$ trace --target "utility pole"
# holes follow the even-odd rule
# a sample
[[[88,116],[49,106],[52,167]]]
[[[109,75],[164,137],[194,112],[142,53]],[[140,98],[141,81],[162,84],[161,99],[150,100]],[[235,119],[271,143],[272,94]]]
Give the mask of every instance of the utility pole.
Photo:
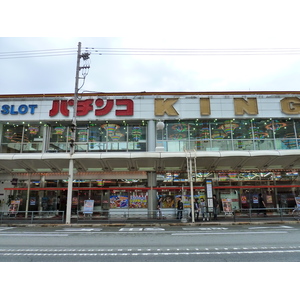
[[[75,152],[76,130],[77,124],[77,117],[78,95],[79,89],[80,70],[85,69],[90,67],[87,66],[80,67],[80,61],[82,57],[85,60],[89,59],[89,53],[85,53],[81,54],[81,42],[78,43],[77,60],[76,68],[75,87],[74,98],[73,109],[73,113],[72,122],[70,128],[71,132],[70,149],[69,167],[68,184],[67,201],[66,208],[66,224],[71,224],[71,214],[72,198],[73,190],[74,170],[74,160],[73,155]]]

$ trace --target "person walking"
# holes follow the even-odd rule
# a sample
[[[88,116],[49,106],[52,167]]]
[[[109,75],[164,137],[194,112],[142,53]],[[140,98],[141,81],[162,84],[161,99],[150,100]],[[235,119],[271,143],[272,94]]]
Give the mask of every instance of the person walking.
[[[198,221],[199,219],[199,215],[200,207],[198,201],[198,199],[195,199],[194,204],[194,208],[195,220]]]
[[[157,205],[157,219],[162,219],[163,217],[162,210],[161,212],[162,204],[162,198],[161,196],[158,200]]]
[[[266,216],[266,205],[261,193],[260,193],[258,197],[258,201],[259,207],[261,210],[258,211],[258,215],[261,211],[261,213],[264,213],[265,218]]]
[[[205,220],[208,221],[207,211],[206,202],[204,198],[201,198],[200,201],[200,208],[203,219],[204,222]]]
[[[177,219],[182,219],[183,208],[183,204],[181,200],[181,197],[178,197],[177,208]]]
[[[219,202],[216,196],[217,195],[213,195],[213,210],[214,220],[217,220],[217,216],[219,207]]]

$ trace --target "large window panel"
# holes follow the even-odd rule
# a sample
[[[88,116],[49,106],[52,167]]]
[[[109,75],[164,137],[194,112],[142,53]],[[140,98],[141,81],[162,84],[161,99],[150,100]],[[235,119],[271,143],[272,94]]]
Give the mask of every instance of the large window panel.
[[[58,126],[52,126],[50,130],[51,130],[50,135],[50,143],[48,151],[53,152],[66,152],[68,147],[67,142],[68,131],[68,127],[66,126],[56,125]]]
[[[23,152],[42,152],[43,148],[43,138],[44,126],[43,126],[39,124],[34,124],[32,125],[28,125],[24,126],[23,148]]]
[[[43,144],[43,132],[44,126],[40,124],[24,125],[16,125],[4,124],[3,127],[2,148],[2,152],[6,153],[35,152],[42,152]]]
[[[232,131],[232,135],[233,139],[242,139],[240,140],[247,139],[252,139],[253,137],[252,131],[251,122],[250,120],[234,120],[233,122]]]
[[[231,139],[232,133],[232,129],[234,126],[230,120],[216,120],[213,122],[211,122],[211,138],[214,139]]]
[[[253,126],[254,138],[257,139],[268,139],[273,138],[274,134],[273,127],[274,126],[273,121],[269,119],[265,119],[261,120],[260,119],[258,120],[253,120],[252,122]]]
[[[2,151],[2,152],[9,153],[17,153],[21,152],[22,148],[23,132],[23,126],[21,125],[14,125],[4,124],[3,127]]]
[[[166,139],[169,140],[186,140],[188,137],[188,128],[189,126],[187,122],[168,122],[165,127],[166,133]]]

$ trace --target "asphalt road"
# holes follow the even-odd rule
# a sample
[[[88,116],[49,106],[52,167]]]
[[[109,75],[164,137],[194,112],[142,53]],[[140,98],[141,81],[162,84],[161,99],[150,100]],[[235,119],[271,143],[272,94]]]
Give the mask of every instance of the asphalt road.
[[[0,262],[7,262],[300,262],[300,224],[284,225],[273,225],[196,226],[132,227],[71,227],[67,226],[53,227],[0,227]]]

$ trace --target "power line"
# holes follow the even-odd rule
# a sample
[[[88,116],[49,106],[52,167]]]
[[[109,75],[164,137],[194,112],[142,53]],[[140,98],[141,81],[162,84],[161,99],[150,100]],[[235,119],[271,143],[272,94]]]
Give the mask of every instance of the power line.
[[[220,56],[229,55],[233,56],[250,55],[300,55],[300,48],[232,48],[208,49],[168,48],[108,48],[86,47],[87,54],[100,55],[131,55],[136,56],[140,55],[157,56],[216,56],[216,55]],[[61,56],[68,55],[74,55],[78,52],[76,48],[65,48],[61,49],[54,49],[38,50],[24,51],[4,52],[0,52],[0,59],[32,58],[39,57]]]
[[[24,51],[4,52],[0,52],[0,59],[4,59],[23,58],[28,58],[54,56],[69,55],[73,55],[77,53],[75,48],[65,48],[63,49],[56,49],[38,50]]]
[[[191,49],[181,48],[177,49],[165,48],[86,48],[92,53],[102,55],[283,55],[300,54],[300,48],[262,48],[230,49]]]

